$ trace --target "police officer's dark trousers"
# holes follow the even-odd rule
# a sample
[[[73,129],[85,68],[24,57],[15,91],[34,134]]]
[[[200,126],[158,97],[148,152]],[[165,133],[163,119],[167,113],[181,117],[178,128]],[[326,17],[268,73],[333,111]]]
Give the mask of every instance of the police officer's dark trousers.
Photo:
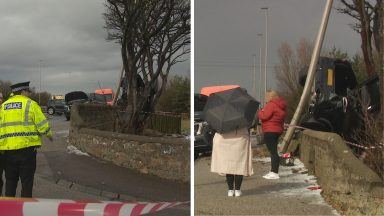
[[[6,150],[6,167],[5,171],[6,181],[6,190],[5,195],[9,197],[15,197],[16,193],[16,189],[20,178],[22,186],[21,193],[21,197],[32,197],[32,193],[34,177],[35,172],[36,168],[36,147],[28,147],[23,149],[15,150]]]
[[[0,196],[2,196],[3,195],[2,190],[3,192],[3,187],[4,183],[3,178],[3,172],[5,169],[6,162],[5,155],[3,151],[0,151]]]

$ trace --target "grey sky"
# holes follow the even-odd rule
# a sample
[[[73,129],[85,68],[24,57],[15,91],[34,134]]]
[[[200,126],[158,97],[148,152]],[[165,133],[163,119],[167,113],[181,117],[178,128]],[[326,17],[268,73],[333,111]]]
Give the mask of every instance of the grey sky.
[[[278,62],[277,51],[282,42],[288,42],[292,47],[296,47],[300,39],[304,38],[314,41],[317,35],[326,1],[325,0],[238,0],[195,0],[195,59],[195,92],[199,91],[202,86],[229,84],[239,84],[252,92],[253,70],[253,59],[252,54],[256,54],[256,71],[259,75],[259,54],[260,40],[256,34],[260,33],[265,34],[265,13],[260,10],[261,7],[268,7],[268,87],[276,87],[274,70],[273,66]],[[352,55],[360,51],[360,36],[350,28],[349,24],[353,22],[351,18],[333,9],[330,17],[323,48],[331,48],[335,46]],[[333,6],[339,6],[339,2],[335,0]],[[262,43],[263,47],[265,42],[263,37]]]
[[[17,0],[1,0],[0,5],[0,25],[2,29],[0,36],[0,79],[14,82],[31,81],[31,85],[39,89],[39,60],[42,60],[41,68],[42,78],[42,90],[57,94],[63,94],[75,90],[82,90],[90,93],[99,87],[98,80],[102,87],[110,87],[115,88],[120,71],[121,64],[120,49],[118,44],[106,41],[107,31],[103,28],[104,22],[102,15],[104,11],[104,0]],[[189,61],[176,65],[171,73],[185,76],[189,76]]]

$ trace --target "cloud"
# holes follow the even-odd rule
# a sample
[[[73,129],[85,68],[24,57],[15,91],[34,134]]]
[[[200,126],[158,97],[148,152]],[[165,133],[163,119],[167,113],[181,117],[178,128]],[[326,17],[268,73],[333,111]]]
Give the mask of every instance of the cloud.
[[[92,92],[98,87],[98,81],[104,86],[115,88],[120,72],[121,65],[120,46],[114,42],[106,42],[107,33],[102,15],[104,11],[104,0],[21,0],[17,1],[9,0],[2,0],[0,4],[0,24],[2,31],[0,38],[0,79],[15,82],[30,80],[32,85],[39,89],[40,79],[40,69],[42,76],[42,90],[57,94],[64,94],[73,90],[80,90]],[[173,73],[188,75],[189,62],[176,65]]]
[[[268,87],[275,87],[275,76],[273,67],[278,61],[277,48],[285,41],[293,47],[297,45],[300,39],[304,38],[314,41],[317,35],[326,1],[312,0],[257,0],[240,0],[235,3],[231,0],[195,0],[195,71],[195,92],[198,92],[202,86],[217,84],[239,84],[251,91],[253,78],[253,54],[256,54],[256,66],[257,76],[259,72],[259,49],[265,47],[265,25],[266,19],[265,12],[260,10],[261,7],[268,7]],[[336,46],[352,55],[359,51],[360,47],[359,35],[352,30],[349,26],[354,20],[346,15],[339,13],[332,9],[323,45],[324,49]],[[257,37],[258,32],[263,34],[263,38]],[[332,6],[337,7],[337,2]]]

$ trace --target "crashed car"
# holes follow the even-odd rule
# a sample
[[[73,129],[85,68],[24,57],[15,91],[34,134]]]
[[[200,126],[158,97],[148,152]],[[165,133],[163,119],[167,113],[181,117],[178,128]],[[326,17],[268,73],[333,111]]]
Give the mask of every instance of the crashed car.
[[[348,141],[355,142],[354,136],[360,129],[364,128],[364,117],[363,113],[367,113],[373,117],[377,116],[380,111],[380,94],[379,77],[375,75],[358,84],[356,77],[349,62],[344,60],[324,57],[320,56],[315,76],[314,90],[308,110],[304,114],[300,122],[300,126],[314,130],[329,132],[333,132],[338,134]],[[304,86],[307,75],[302,73],[300,77],[300,84]]]
[[[70,120],[71,107],[75,104],[78,103],[85,103],[89,102],[89,98],[87,94],[81,91],[72,91],[74,92],[67,93],[65,96],[65,103],[66,103],[64,111],[65,116],[68,122],[69,119]]]

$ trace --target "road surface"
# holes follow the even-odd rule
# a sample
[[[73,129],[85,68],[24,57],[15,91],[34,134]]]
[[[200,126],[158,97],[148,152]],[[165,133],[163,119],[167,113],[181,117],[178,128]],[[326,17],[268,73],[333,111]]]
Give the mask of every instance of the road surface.
[[[255,174],[250,177],[245,177],[243,181],[242,188],[243,195],[240,197],[227,197],[227,186],[225,181],[225,177],[210,172],[210,157],[204,157],[195,161],[195,200],[194,209],[195,215],[339,215],[336,211],[324,201],[320,194],[320,190],[310,190],[309,187],[317,186],[315,177],[307,175],[303,166],[299,161],[295,161],[296,165],[292,167],[280,167],[279,173],[281,178],[278,180],[267,180],[261,177],[270,170],[270,158],[254,158],[253,166]],[[293,174],[292,169],[299,172]]]

